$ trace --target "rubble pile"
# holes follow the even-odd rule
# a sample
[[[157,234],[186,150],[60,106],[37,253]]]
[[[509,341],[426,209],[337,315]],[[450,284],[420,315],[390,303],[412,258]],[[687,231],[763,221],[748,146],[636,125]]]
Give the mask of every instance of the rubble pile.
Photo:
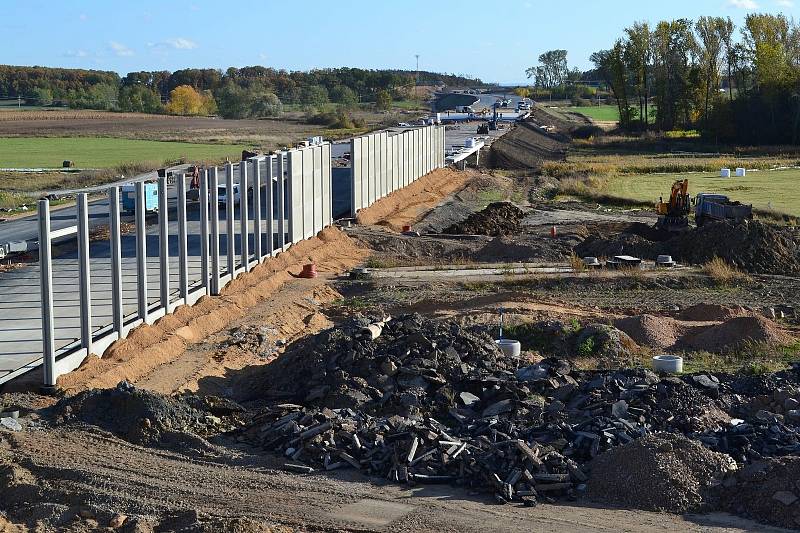
[[[448,234],[465,235],[479,235],[500,236],[515,235],[522,232],[522,222],[525,212],[510,202],[496,202],[490,204],[481,211],[470,214],[467,219],[445,228],[442,232]]]
[[[239,425],[239,417],[245,409],[230,400],[210,396],[200,397],[188,394],[172,397],[136,388],[127,382],[122,382],[112,389],[92,389],[61,400],[55,407],[55,411],[61,419],[67,422],[78,421],[97,426],[135,444],[163,444],[169,441],[185,440],[184,435],[208,436],[233,429]]]
[[[551,358],[516,369],[518,362],[505,359],[487,334],[451,321],[433,321],[410,315],[395,319],[332,329],[296,343],[267,368],[259,381],[265,389],[251,399],[266,404],[241,434],[240,439],[287,456],[289,468],[300,472],[352,468],[397,482],[451,483],[492,492],[497,501],[535,502],[578,497],[593,474],[592,461],[604,453],[654,432],[679,433],[713,451],[728,454],[741,464],[776,455],[800,454],[798,422],[753,412],[752,397],[763,394],[763,384],[736,376],[715,376],[707,373],[663,378],[648,370],[583,371],[575,369],[567,359]],[[776,390],[795,391],[799,379],[796,369],[771,376]]]
[[[723,510],[759,521],[793,529],[800,529],[800,457],[768,458],[745,466],[724,480],[721,487],[718,506]]]

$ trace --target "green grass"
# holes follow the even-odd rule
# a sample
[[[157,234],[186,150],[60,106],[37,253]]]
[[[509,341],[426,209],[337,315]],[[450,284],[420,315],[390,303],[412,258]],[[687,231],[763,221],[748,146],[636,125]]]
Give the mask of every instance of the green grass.
[[[12,138],[0,138],[0,168],[60,167],[63,160],[72,160],[77,168],[107,168],[134,161],[163,161],[184,158],[188,160],[205,160],[222,159],[229,157],[238,159],[244,146],[239,145],[202,144],[106,138],[33,138],[16,137]]]
[[[619,121],[619,112],[617,106],[611,105],[599,105],[601,106],[573,107],[566,107],[562,109],[566,111],[578,113],[598,121],[612,121],[616,122]]]
[[[650,201],[655,203],[660,196],[668,197],[672,182],[680,178],[689,178],[689,193],[693,196],[699,192],[708,192],[725,194],[733,200],[748,204],[752,204],[754,208],[762,210],[772,210],[800,217],[800,168],[768,171],[749,171],[746,177],[719,178],[717,174],[702,173],[686,175],[664,174],[649,174],[625,175],[609,178],[600,192],[607,195],[638,201]]]

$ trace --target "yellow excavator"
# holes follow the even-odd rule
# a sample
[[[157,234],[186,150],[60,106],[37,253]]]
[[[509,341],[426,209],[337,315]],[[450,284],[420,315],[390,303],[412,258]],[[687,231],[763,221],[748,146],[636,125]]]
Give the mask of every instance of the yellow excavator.
[[[659,216],[655,228],[670,231],[683,231],[689,229],[690,197],[688,193],[688,179],[674,181],[668,202],[664,202],[663,197],[661,197],[656,205],[656,211]]]

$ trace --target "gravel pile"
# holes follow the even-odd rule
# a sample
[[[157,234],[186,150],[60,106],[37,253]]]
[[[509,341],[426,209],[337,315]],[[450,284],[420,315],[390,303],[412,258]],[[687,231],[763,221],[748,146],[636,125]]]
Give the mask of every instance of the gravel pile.
[[[697,332],[683,337],[680,343],[682,348],[712,352],[723,352],[737,349],[747,342],[763,343],[770,345],[778,345],[789,341],[788,337],[772,321],[760,316],[734,317],[718,325],[697,328]]]
[[[644,315],[634,316],[628,317],[614,321],[614,326],[629,335],[634,341],[640,345],[647,346],[662,350],[672,347],[676,344],[681,334],[681,326],[674,319],[667,317],[663,317],[646,314]]]
[[[447,234],[466,235],[480,235],[499,236],[514,235],[522,232],[522,220],[526,213],[510,202],[496,202],[490,204],[481,211],[473,213],[463,221],[457,223],[445,228],[442,232]]]
[[[700,444],[681,435],[665,433],[656,433],[611,450],[597,457],[591,464],[591,474],[587,487],[587,498],[597,502],[638,509],[679,513],[701,511],[712,486],[719,483],[724,475],[736,469],[736,463],[727,455],[711,451]]]

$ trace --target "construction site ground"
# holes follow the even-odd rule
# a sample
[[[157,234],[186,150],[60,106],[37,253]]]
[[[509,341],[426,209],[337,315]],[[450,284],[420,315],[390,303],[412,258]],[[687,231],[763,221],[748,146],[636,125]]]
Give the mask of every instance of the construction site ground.
[[[207,298],[119,341],[103,359],[94,358],[59,381],[59,397],[38,395],[35,375],[3,389],[1,408],[20,408],[23,431],[0,431],[0,531],[96,531],[111,526],[124,531],[671,531],[779,531],[783,530],[724,512],[667,513],[597,504],[586,498],[528,507],[520,504],[499,505],[489,493],[444,485],[401,485],[346,469],[300,474],[285,470],[288,457],[266,452],[233,430],[198,436],[175,421],[176,440],[142,444],[73,418],[57,399],[124,383],[165,395],[188,392],[231,399],[254,411],[262,406],[246,393],[266,386],[262,370],[296,342],[357,317],[419,313],[427,320],[446,320],[495,329],[502,309],[507,328],[556,319],[566,324],[608,323],[632,338],[638,349],[618,360],[588,353],[571,361],[576,368],[647,367],[650,356],[666,351],[683,353],[688,369],[731,370],[745,363],[740,352],[725,351],[728,346],[773,346],[766,362],[778,368],[797,356],[800,321],[789,311],[800,308],[800,276],[765,271],[746,273],[733,282],[719,282],[698,264],[665,269],[605,271],[574,269],[576,248],[600,241],[611,249],[620,235],[639,235],[656,221],[652,213],[582,203],[555,201],[559,183],[513,164],[514,171],[441,169],[359,213],[356,223],[330,229],[271,260],[229,286],[220,298]],[[536,157],[559,157],[563,139],[553,138],[540,146]],[[317,279],[295,278],[304,263],[316,263]],[[512,203],[520,213],[501,205],[502,221],[487,206]],[[517,140],[512,136],[499,157],[507,161]],[[477,275],[469,271],[481,268],[494,274]],[[483,235],[459,230],[478,227]],[[404,225],[419,233],[401,233]]]

